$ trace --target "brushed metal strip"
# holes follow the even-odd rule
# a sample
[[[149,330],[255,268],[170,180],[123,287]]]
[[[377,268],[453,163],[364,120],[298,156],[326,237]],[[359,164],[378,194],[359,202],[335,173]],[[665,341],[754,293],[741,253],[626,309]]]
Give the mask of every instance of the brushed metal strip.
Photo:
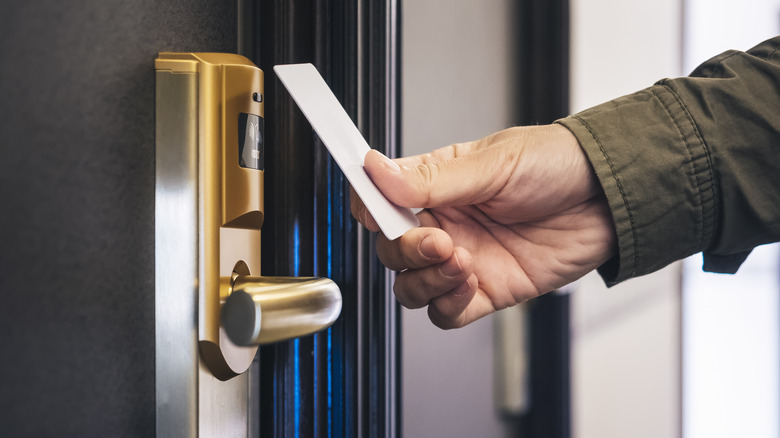
[[[198,189],[197,184],[198,166],[198,124],[197,120],[198,88],[198,73],[173,73],[169,71],[156,71],[156,175],[155,198],[155,347],[156,385],[156,436],[161,437],[196,437],[198,433],[198,345],[197,341],[198,215]]]
[[[400,357],[399,352],[400,348],[398,304],[392,291],[395,280],[395,272],[386,269],[384,293],[385,297],[386,324],[385,341],[385,392],[386,396],[385,413],[385,428],[384,433],[387,438],[394,438],[400,436],[399,423],[400,416],[398,410],[400,399],[400,372],[399,367]],[[398,141],[398,88],[399,84],[398,45],[398,18],[399,4],[394,0],[386,0],[385,11],[385,104],[386,108],[385,119],[385,136],[386,152],[388,156],[395,157],[400,156]]]
[[[516,418],[521,415],[527,414],[530,407],[529,378],[530,341],[528,336],[529,330],[529,311],[526,304],[520,304],[496,313],[493,319],[494,370],[493,374],[494,394],[494,406],[500,415],[505,417]]]
[[[199,399],[198,431],[200,437],[208,438],[235,437],[247,437],[251,428],[248,417],[250,404],[249,397],[250,393],[249,388],[249,371],[226,381],[220,381],[212,374],[205,362],[201,359],[199,363],[199,381],[198,385]]]
[[[247,415],[247,437],[261,437],[260,424],[261,409],[260,404],[260,364],[259,357],[259,352],[255,357],[252,364],[247,372]]]

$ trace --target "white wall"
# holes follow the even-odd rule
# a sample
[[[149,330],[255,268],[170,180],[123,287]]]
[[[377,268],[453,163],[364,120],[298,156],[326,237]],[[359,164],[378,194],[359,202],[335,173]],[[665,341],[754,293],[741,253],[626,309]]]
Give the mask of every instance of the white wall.
[[[685,72],[689,73],[700,63],[728,49],[747,50],[762,41],[777,35],[780,31],[780,0],[686,0],[685,27],[685,55],[684,60]]]
[[[589,275],[572,289],[572,433],[575,438],[670,438],[679,437],[681,432],[681,411],[680,268],[678,264],[651,275],[629,281],[607,290],[598,276]],[[649,86],[660,78],[681,75],[681,0],[571,0],[572,26],[571,104],[574,112]]]
[[[684,437],[689,438],[713,438],[747,436],[754,438],[777,437],[780,433],[780,322],[780,282],[778,278],[780,247],[776,244],[756,248],[736,275],[718,275],[701,272],[702,257],[698,255],[685,261],[684,302]],[[747,50],[762,41],[780,33],[780,0],[687,0],[686,9],[684,65],[687,71],[709,58],[728,49]]]
[[[420,154],[453,143],[477,139],[511,125],[510,117],[512,82],[510,39],[511,0],[412,0],[402,3],[402,145],[404,155]],[[484,318],[464,328],[452,331],[442,331],[430,323],[424,310],[411,311],[403,310],[402,318],[403,437],[495,437],[504,435],[503,428],[493,408],[492,377],[493,370],[492,317]]]
[[[571,0],[571,110],[576,112],[619,96],[633,92],[651,85],[660,78],[681,76],[682,44],[681,25],[682,0]]]

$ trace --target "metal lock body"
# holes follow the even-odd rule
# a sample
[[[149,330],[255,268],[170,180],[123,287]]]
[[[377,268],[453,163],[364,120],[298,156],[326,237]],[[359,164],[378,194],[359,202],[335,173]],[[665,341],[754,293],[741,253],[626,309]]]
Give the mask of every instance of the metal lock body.
[[[263,72],[243,56],[220,53],[163,53],[156,58],[157,100],[157,164],[158,222],[165,219],[166,199],[185,200],[184,205],[192,218],[185,218],[197,228],[195,278],[191,279],[197,289],[197,327],[200,356],[214,375],[222,381],[244,372],[251,365],[260,343],[274,342],[315,332],[331,325],[341,312],[341,296],[337,286],[329,279],[260,278],[261,230],[264,218],[264,125]],[[172,215],[181,206],[179,202],[170,206]],[[157,294],[166,294],[158,283]]]

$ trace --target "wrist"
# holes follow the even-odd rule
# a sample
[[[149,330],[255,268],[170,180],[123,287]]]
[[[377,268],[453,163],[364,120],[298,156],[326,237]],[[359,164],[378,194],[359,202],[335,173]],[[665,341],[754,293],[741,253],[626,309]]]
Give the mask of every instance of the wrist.
[[[595,197],[603,196],[604,193],[595,170],[586,152],[576,136],[565,126],[557,122],[551,125],[553,140],[557,146],[561,148],[561,154],[567,157],[570,161],[568,168],[572,173],[572,181],[578,181],[581,186],[585,199],[591,199]]]

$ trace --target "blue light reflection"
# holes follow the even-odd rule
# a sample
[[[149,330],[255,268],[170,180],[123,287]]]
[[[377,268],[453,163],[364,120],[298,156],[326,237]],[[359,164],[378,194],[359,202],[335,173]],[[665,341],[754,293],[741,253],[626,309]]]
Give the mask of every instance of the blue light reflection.
[[[294,435],[296,438],[300,437],[300,403],[301,399],[300,394],[300,365],[299,361],[300,345],[300,340],[296,338],[293,342],[294,380]],[[298,220],[295,220],[293,228],[293,276],[299,276],[300,264],[300,233]]]

